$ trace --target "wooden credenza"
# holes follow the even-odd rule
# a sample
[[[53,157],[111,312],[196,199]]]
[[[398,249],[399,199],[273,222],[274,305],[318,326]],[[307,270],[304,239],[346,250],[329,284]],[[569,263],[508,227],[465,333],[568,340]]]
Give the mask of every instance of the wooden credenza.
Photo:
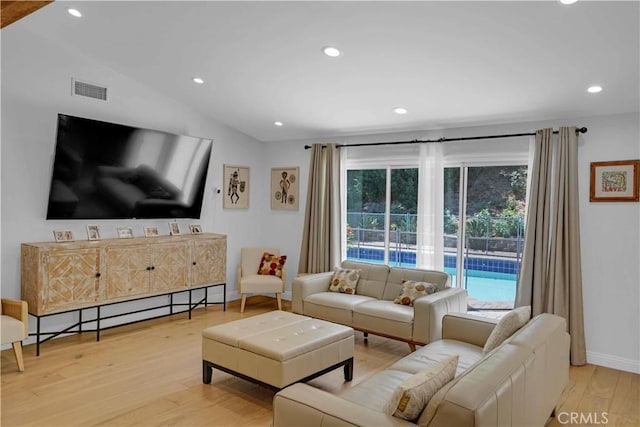
[[[22,299],[27,301],[30,313],[38,318],[38,343],[40,332],[39,317],[160,295],[170,294],[226,284],[226,255],[227,241],[225,235],[205,233],[174,236],[145,237],[124,239],[107,239],[92,241],[23,243],[21,247],[21,287]]]

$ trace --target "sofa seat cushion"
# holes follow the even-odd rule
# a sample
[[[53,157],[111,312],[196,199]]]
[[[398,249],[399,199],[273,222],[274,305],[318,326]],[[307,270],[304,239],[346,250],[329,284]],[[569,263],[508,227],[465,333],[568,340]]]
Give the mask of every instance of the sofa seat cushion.
[[[456,372],[456,376],[458,376],[484,357],[483,348],[460,341],[448,340],[445,339],[433,342],[423,347],[408,355],[391,366],[391,369],[407,372],[413,374],[419,372],[432,364],[436,364],[456,355],[459,356]]]
[[[412,376],[412,374],[405,372],[388,369],[378,373],[371,377],[352,387],[346,389],[338,395],[342,398],[378,412],[382,412],[389,400],[393,395],[395,390],[406,380]]]
[[[363,303],[374,301],[376,300],[374,298],[361,295],[354,295],[332,292],[321,292],[308,296],[304,301],[307,303],[326,306],[340,309],[353,311],[355,307]]]
[[[356,313],[373,317],[408,323],[412,323],[414,316],[414,307],[395,304],[391,301],[379,300],[373,300],[375,301],[364,302],[354,307],[353,310]]]
[[[332,292],[321,292],[310,295],[303,300],[303,306],[304,314],[306,315],[349,326],[353,325],[353,308],[362,303],[376,300],[372,297]]]
[[[391,301],[376,300],[360,304],[354,307],[352,325],[354,328],[404,340],[411,341],[413,337],[413,327],[414,307],[395,304]]]

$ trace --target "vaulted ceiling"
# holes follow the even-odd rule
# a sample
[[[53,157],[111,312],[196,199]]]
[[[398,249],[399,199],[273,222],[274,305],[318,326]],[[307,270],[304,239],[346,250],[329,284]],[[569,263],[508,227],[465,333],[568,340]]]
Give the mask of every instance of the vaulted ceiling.
[[[57,1],[12,24],[8,29],[32,31],[72,48],[225,124],[265,141],[331,137],[353,134],[559,119],[639,111],[640,10],[638,1],[581,1],[569,6],[556,1],[503,2],[465,1],[363,2],[191,1]],[[343,53],[334,59],[321,53],[324,46],[336,46]],[[77,19],[66,12],[72,6],[84,15]],[[588,86],[602,85],[602,93],[589,94]],[[406,107],[407,115],[393,113],[394,107]],[[192,77],[204,78],[204,84],[194,84]]]

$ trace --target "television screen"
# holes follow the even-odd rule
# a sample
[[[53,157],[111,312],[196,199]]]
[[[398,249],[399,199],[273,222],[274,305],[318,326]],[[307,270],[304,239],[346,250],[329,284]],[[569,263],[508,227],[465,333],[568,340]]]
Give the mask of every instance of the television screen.
[[[60,114],[58,118],[57,136],[47,213],[47,219],[200,218],[201,210],[213,140],[180,135]]]

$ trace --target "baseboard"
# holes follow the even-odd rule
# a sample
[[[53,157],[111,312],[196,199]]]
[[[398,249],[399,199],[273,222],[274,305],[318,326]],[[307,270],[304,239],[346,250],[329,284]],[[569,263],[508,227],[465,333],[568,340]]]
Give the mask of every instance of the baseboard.
[[[624,358],[607,354],[590,351],[587,351],[587,359],[588,363],[624,371],[640,374],[640,360],[636,360]]]

